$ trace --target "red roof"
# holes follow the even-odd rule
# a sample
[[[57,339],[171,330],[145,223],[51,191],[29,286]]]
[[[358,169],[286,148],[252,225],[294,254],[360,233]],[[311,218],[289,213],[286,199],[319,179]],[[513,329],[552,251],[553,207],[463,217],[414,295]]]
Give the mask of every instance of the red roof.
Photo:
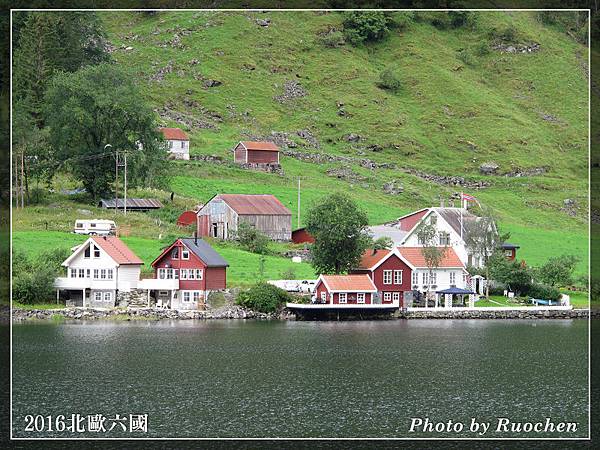
[[[240,142],[246,149],[251,150],[274,151],[280,151],[277,145],[271,142],[261,141],[242,141]]]
[[[178,128],[170,128],[162,127],[164,128],[159,128],[159,129],[162,133],[165,139],[170,140],[182,140],[186,141],[190,139],[189,138],[186,133],[182,130]]]
[[[374,266],[392,251],[387,249],[383,249],[377,250],[369,249],[366,250],[361,259],[358,269],[370,269]]]
[[[365,274],[361,274],[359,275],[321,275],[321,277],[330,292],[343,291],[358,292],[373,291],[377,291],[376,287],[369,276]]]
[[[239,215],[291,215],[291,212],[274,196],[270,194],[220,194],[216,197],[221,199],[226,203]]]
[[[400,254],[413,266],[419,268],[428,267],[422,252],[423,247],[398,247]],[[438,267],[443,268],[455,268],[459,267],[464,268],[464,265],[452,247],[446,247],[446,251],[443,259]]]
[[[116,262],[121,265],[138,265],[143,264],[143,261],[138,257],[116,236],[105,236],[107,237],[94,236],[92,238],[97,245],[103,250]]]
[[[189,211],[184,211],[179,217],[176,222],[178,226],[187,226],[195,223],[197,218],[196,213],[196,211],[192,211],[188,210]]]

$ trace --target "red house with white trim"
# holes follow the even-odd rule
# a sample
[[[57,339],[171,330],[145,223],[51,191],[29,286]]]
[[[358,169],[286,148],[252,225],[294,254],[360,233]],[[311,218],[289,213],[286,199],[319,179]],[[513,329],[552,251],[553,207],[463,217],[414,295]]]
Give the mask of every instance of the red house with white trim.
[[[368,275],[360,274],[352,275],[321,275],[317,281],[314,291],[315,293],[314,303],[334,305],[370,305],[374,303],[373,295],[377,293],[377,289]]]
[[[242,141],[238,143],[234,149],[234,162],[240,164],[280,164],[279,147],[272,142]]]
[[[221,290],[226,288],[226,271],[228,264],[211,246],[201,239],[193,238],[179,238],[162,252],[151,264],[154,270],[154,279],[145,279],[140,282],[140,288],[148,290],[149,304],[152,296],[158,307],[164,307],[174,309],[203,309],[208,293],[215,290]]]

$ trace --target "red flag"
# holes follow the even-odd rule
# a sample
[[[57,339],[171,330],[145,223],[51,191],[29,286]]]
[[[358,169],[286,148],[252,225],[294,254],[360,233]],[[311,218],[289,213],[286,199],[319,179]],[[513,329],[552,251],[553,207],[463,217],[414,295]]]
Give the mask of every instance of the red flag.
[[[475,197],[465,193],[462,193],[462,198],[463,200],[472,201],[476,201],[476,199]]]

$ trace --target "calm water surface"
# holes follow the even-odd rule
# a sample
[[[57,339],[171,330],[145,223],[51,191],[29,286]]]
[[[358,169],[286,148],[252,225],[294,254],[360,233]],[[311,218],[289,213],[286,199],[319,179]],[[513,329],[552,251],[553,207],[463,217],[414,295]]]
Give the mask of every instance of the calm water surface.
[[[109,416],[148,413],[148,437],[415,437],[408,433],[411,417],[427,417],[437,421],[493,421],[502,416],[515,420],[540,421],[546,419],[580,422],[575,436],[587,436],[588,385],[587,320],[514,321],[506,320],[431,320],[343,322],[260,322],[230,321],[116,322],[82,322],[62,324],[26,324],[13,326],[13,430],[14,436],[65,436],[69,433],[25,433],[25,414],[102,414]],[[105,437],[132,436],[115,429]],[[465,431],[458,436],[474,437]],[[442,433],[434,436],[456,436]]]

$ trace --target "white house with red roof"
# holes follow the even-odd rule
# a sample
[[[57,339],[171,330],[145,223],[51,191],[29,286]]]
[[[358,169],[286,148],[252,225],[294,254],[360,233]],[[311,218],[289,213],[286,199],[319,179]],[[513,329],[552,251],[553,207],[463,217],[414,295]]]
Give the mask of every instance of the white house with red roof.
[[[73,252],[62,264],[66,269],[66,277],[55,278],[54,286],[57,291],[57,299],[62,293],[66,298],[67,306],[102,307],[111,308],[117,304],[119,292],[129,292],[137,288],[140,277],[140,271],[143,261],[132,252],[117,236],[92,236],[82,244],[75,248]]]
[[[163,127],[158,129],[163,135],[164,138],[167,142],[169,154],[175,159],[190,160],[189,145],[190,141],[188,135],[182,130],[178,128],[171,128]]]

